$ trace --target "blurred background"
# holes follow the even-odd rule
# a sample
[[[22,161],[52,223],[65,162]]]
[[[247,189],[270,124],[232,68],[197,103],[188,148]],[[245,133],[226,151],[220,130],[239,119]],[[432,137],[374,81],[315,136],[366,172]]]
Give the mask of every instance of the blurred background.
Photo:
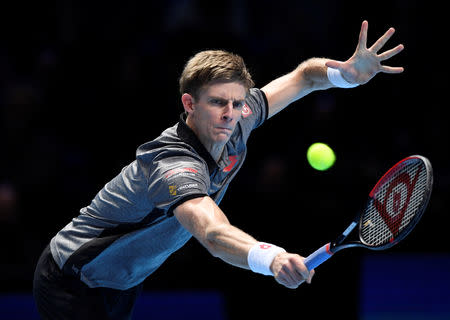
[[[174,255],[146,281],[145,293],[137,308],[136,319],[147,319],[149,315],[159,319],[179,318],[216,319],[266,318],[274,314],[278,317],[328,313],[347,319],[450,319],[450,255],[447,243],[449,216],[446,204],[450,189],[448,105],[447,42],[448,30],[443,4],[432,1],[401,0],[368,2],[354,1],[301,1],[233,0],[220,2],[197,0],[140,1],[134,0],[118,2],[61,0],[31,2],[17,1],[0,4],[0,263],[0,319],[38,319],[30,296],[34,268],[41,251],[55,234],[86,206],[100,189],[134,158],[136,148],[176,122],[182,110],[178,88],[178,78],[186,61],[199,50],[223,49],[240,54],[244,58],[258,88],[291,70],[309,57],[327,57],[339,60],[347,60],[355,50],[361,23],[366,18],[369,22],[368,47],[391,26],[397,30],[384,49],[403,43],[406,49],[385,64],[406,67],[401,75],[380,74],[368,84],[351,90],[337,89],[314,93],[295,103],[257,129],[249,140],[247,161],[233,182],[221,205],[232,223],[261,240],[278,244],[290,251],[305,255],[339,235],[363,205],[374,184],[389,167],[406,156],[418,153],[429,158],[433,164],[435,181],[431,202],[422,221],[406,241],[386,252],[343,251],[317,269],[313,283],[291,291],[280,286],[272,279],[230,266],[212,257],[194,239]],[[310,144],[319,141],[328,143],[337,154],[336,165],[326,172],[315,171],[306,162],[306,150]]]

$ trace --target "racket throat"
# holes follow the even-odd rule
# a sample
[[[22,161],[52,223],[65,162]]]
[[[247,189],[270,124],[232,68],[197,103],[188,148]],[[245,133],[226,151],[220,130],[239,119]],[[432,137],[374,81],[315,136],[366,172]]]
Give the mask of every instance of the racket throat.
[[[334,253],[335,251],[332,250],[336,247],[337,247],[343,243],[343,242],[347,237],[354,229],[358,224],[359,218],[359,214],[357,218],[358,219],[355,219],[339,237],[333,242],[332,242],[330,250]]]

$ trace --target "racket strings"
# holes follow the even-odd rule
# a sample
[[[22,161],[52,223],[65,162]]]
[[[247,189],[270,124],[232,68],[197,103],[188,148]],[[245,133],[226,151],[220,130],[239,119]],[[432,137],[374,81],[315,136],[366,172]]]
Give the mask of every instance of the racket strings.
[[[368,245],[373,246],[381,246],[393,241],[413,220],[416,214],[421,209],[427,184],[427,171],[422,161],[415,159],[411,159],[394,168],[387,174],[383,178],[378,184],[373,196],[362,217],[360,228],[360,236],[362,241]]]

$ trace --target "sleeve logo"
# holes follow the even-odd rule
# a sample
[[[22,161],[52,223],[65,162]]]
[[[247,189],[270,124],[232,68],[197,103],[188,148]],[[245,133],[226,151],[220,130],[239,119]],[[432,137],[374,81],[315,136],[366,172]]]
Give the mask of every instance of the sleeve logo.
[[[179,191],[186,190],[184,189],[198,188],[198,183],[190,183],[179,187],[178,190]]]
[[[197,173],[199,172],[195,169],[187,167],[183,168],[178,168],[171,170],[168,171],[165,176],[166,179],[171,177],[175,175],[184,174],[188,175],[190,174],[192,175]]]
[[[175,196],[176,194],[177,196],[177,186],[173,185],[169,185],[169,192],[170,194]]]
[[[245,104],[242,110],[242,117],[245,118],[251,115],[252,114],[252,110],[249,108],[247,104]]]
[[[177,187],[179,186],[173,185],[169,185],[169,193],[174,196],[176,196],[178,191],[182,191],[187,189],[198,188],[199,186],[199,184],[197,183],[190,183]]]

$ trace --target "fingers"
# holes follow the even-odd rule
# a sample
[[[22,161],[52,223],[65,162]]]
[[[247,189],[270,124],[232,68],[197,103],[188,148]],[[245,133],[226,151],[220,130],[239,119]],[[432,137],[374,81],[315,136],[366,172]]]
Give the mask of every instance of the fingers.
[[[369,49],[369,51],[371,51],[375,53],[379,51],[386,43],[391,37],[394,34],[395,30],[395,29],[391,27],[391,28],[388,29],[383,36],[378,39]]]
[[[366,48],[367,42],[368,23],[365,19],[362,23],[361,29],[360,31],[358,44],[358,48]]]
[[[392,74],[396,74],[400,73],[404,71],[404,68],[402,67],[395,67],[385,66],[381,66],[381,68],[380,72],[388,73]]]
[[[376,53],[383,48],[386,43],[392,36],[395,32],[395,29],[391,27],[368,49],[366,48],[367,40],[368,21],[363,21],[361,28],[358,47],[354,55],[348,60],[340,65],[332,60],[327,63],[330,68],[333,65],[341,71],[349,75],[351,70],[355,78],[359,78],[358,83],[365,83],[368,81],[379,72],[388,73],[400,73],[404,71],[403,67],[393,67],[381,65],[381,61],[387,60],[401,52],[405,47],[401,44],[400,44],[393,48],[379,54]]]
[[[404,46],[400,44],[394,48],[387,51],[379,55],[378,56],[379,60],[381,61],[386,60],[394,56],[400,52],[404,49]],[[380,68],[380,72],[395,74],[400,73],[404,71],[404,67],[399,67],[381,66]]]
[[[313,269],[309,272],[309,276],[306,280],[307,283],[310,284],[315,273],[315,270]]]
[[[310,273],[306,267],[303,262],[303,258],[298,255],[294,254],[285,253],[276,257],[277,260],[275,264],[275,268],[276,272],[274,272],[276,281],[281,284],[288,288],[295,289],[304,282],[310,283],[314,273],[313,269]]]
[[[380,60],[381,61],[386,60],[392,57],[400,52],[404,49],[404,46],[401,44],[394,48],[386,51],[381,54],[378,55],[378,57]]]
[[[298,288],[301,284],[305,282],[305,279],[293,270],[289,270],[289,271],[285,270],[285,272],[281,272],[277,278],[276,279],[279,283],[290,289],[294,289]]]

